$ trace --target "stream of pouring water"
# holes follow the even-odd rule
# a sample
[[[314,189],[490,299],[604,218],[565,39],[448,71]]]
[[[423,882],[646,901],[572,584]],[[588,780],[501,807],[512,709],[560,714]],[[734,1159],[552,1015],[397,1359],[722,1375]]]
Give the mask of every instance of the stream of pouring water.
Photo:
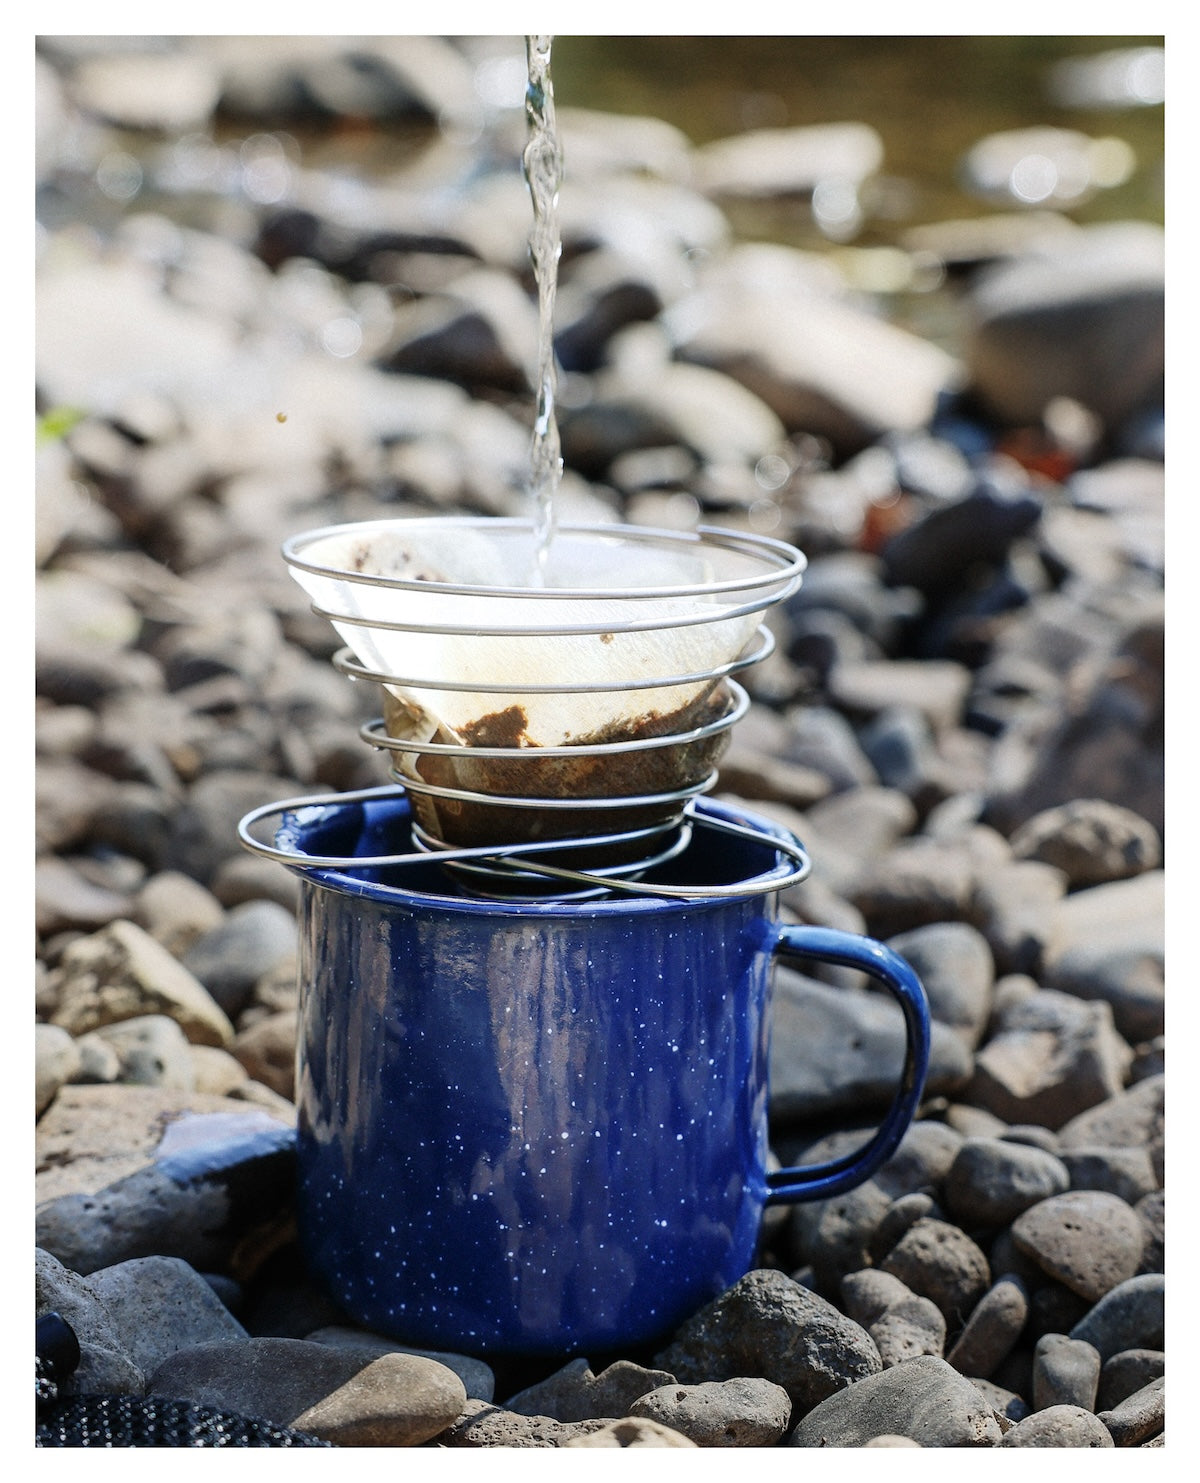
[[[553,315],[561,242],[556,211],[562,170],[550,69],[552,36],[526,36],[528,79],[525,101],[528,135],[523,155],[523,169],[532,200],[534,222],[529,244],[538,294],[539,325],[536,411],[531,452],[531,493],[534,511],[535,564],[530,581],[543,586],[546,562],[555,527],[555,495],[563,470],[555,411],[556,377],[553,338]]]

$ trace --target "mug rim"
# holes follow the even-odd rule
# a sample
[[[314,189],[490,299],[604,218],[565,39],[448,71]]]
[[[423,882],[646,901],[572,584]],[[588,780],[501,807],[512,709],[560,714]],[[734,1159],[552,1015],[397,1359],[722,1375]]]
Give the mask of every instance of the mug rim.
[[[711,910],[766,897],[793,873],[788,861],[776,852],[774,865],[760,874],[742,878],[747,889],[735,898],[727,896],[695,896],[683,899],[614,891],[613,896],[560,899],[533,897],[483,897],[396,886],[364,878],[339,867],[303,865],[299,840],[304,830],[320,822],[312,819],[307,825],[299,816],[307,811],[302,807],[285,812],[275,834],[275,845],[287,848],[297,862],[285,867],[309,883],[338,894],[361,897],[385,904],[414,903],[436,909],[487,916],[558,917],[637,915],[646,912]],[[800,843],[783,825],[738,807],[710,799],[697,799],[692,807],[700,823],[707,816],[756,831],[762,838],[748,843],[766,848],[773,838],[794,845]],[[405,793],[398,792],[371,802],[410,815],[411,805]],[[358,804],[333,804],[316,805],[324,816],[340,808],[362,807]],[[436,851],[429,852],[421,862],[438,867]]]

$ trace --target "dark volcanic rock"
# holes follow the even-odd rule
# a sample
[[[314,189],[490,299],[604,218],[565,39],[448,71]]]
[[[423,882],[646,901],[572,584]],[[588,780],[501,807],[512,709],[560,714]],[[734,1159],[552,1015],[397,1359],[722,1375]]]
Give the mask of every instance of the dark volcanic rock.
[[[780,1272],[760,1268],[747,1275],[682,1326],[668,1346],[655,1357],[655,1363],[674,1374],[680,1383],[699,1383],[751,1375],[769,1379],[785,1388],[798,1412],[804,1413],[833,1393],[882,1369],[879,1353],[869,1334],[829,1303]]]
[[[744,1378],[687,1386],[669,1385],[644,1395],[631,1404],[628,1415],[653,1420],[689,1438],[699,1446],[720,1447],[775,1446],[787,1431],[792,1406],[786,1391],[766,1379]]]
[[[505,1408],[525,1415],[547,1417],[564,1422],[623,1416],[639,1398],[674,1382],[674,1375],[664,1370],[649,1370],[630,1361],[618,1360],[595,1375],[585,1358],[572,1361],[546,1379],[511,1396],[505,1403]]]
[[[957,1227],[946,1222],[927,1218],[916,1221],[880,1264],[882,1270],[896,1276],[917,1294],[928,1298],[938,1307],[952,1328],[963,1324],[990,1284],[990,1275],[987,1257],[975,1242]]]

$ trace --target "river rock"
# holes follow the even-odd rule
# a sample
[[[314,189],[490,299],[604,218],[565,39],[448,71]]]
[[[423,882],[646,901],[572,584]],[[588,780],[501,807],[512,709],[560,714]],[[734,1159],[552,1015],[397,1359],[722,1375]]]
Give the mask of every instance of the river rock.
[[[195,1269],[179,1258],[153,1256],[126,1261],[91,1273],[87,1283],[111,1314],[123,1347],[143,1372],[150,1375],[171,1356],[194,1345],[209,1343],[236,1343],[249,1337],[208,1283]]]
[[[118,1320],[88,1279],[67,1268],[50,1253],[39,1248],[35,1252],[35,1304],[37,1317],[56,1312],[71,1328],[79,1342],[80,1360],[74,1372],[59,1387],[63,1395],[89,1393],[122,1393],[140,1395],[144,1389],[146,1377],[127,1348]]]
[[[457,1418],[437,1435],[432,1444],[438,1447],[479,1448],[543,1448],[564,1446],[573,1440],[588,1436],[609,1426],[612,1419],[598,1418],[568,1423],[544,1416],[529,1416],[476,1399],[466,1401]],[[651,1423],[630,1421],[630,1437],[653,1435],[654,1428]]]
[[[962,1136],[946,1125],[932,1118],[917,1118],[905,1133],[895,1153],[878,1169],[873,1177],[876,1183],[895,1200],[905,1195],[940,1188],[963,1141]]]
[[[972,896],[974,871],[968,850],[919,837],[903,840],[882,856],[865,862],[849,898],[865,917],[870,934],[885,940],[927,925],[966,919]]]
[[[1074,1340],[1062,1334],[1045,1334],[1038,1340],[1035,1350],[1032,1397],[1034,1411],[1041,1411],[1057,1405],[1071,1405],[1094,1412],[1101,1365],[1098,1350],[1084,1341]]]
[[[999,1278],[977,1303],[947,1356],[947,1361],[962,1374],[977,1380],[987,1379],[995,1372],[1011,1352],[1023,1333],[1029,1314],[1029,1303],[1026,1285],[1017,1274],[1007,1273]]]
[[[924,1218],[911,1226],[880,1264],[882,1270],[896,1276],[917,1294],[933,1302],[953,1329],[963,1325],[991,1282],[987,1256],[966,1233],[947,1222]]]
[[[1124,1089],[1118,1089],[1109,1097],[1078,1114],[1058,1129],[1060,1144],[1064,1151],[1095,1146],[1148,1148],[1153,1159],[1157,1152],[1162,1155],[1165,1078],[1157,1074]]]
[[[924,1447],[992,1447],[1001,1440],[1001,1429],[986,1399],[971,1381],[961,1376],[942,1359],[932,1356],[917,1356],[833,1394],[807,1413],[783,1444],[792,1447],[855,1447],[881,1435],[904,1436]]]
[[[997,205],[1038,202],[1050,207],[1066,208],[1092,196],[1097,190],[1125,179],[1133,165],[1132,150],[1117,140],[1097,140],[1076,129],[1041,125],[992,132],[973,145],[960,162],[961,179],[969,191]],[[1055,96],[1065,101],[1056,89]]]
[[[116,1050],[97,1030],[80,1036],[76,1042],[80,1054],[81,1062],[79,1073],[73,1080],[80,1084],[94,1084],[107,1085],[118,1081],[121,1076],[121,1064]],[[196,1054],[207,1052],[215,1056],[227,1055],[217,1047],[188,1045],[194,1067]]]
[[[930,1192],[925,1191],[916,1191],[895,1198],[875,1227],[868,1244],[868,1255],[873,1260],[884,1257],[916,1221],[923,1218],[943,1219],[944,1213]]]
[[[1108,1429],[1116,1447],[1140,1446],[1163,1431],[1165,1424],[1165,1378],[1157,1377],[1110,1409],[1099,1412],[1099,1419]]]
[[[167,627],[152,649],[163,668],[164,681],[171,692],[187,694],[194,708],[200,685],[223,676],[255,688],[266,687],[273,672],[282,659],[283,628],[274,612],[263,603],[250,600],[233,609],[201,611],[193,622]],[[234,697],[240,693],[234,684],[215,693]]]
[[[333,1347],[363,1351],[374,1358],[386,1353],[411,1354],[434,1360],[455,1372],[463,1382],[468,1398],[489,1402],[494,1398],[495,1376],[490,1366],[480,1359],[453,1353],[415,1349],[369,1331],[340,1325],[329,1325],[300,1336],[311,1342],[327,1344]]]
[[[753,469],[760,460],[785,441],[785,427],[767,404],[731,376],[710,367],[672,361],[667,340],[657,327],[639,326],[624,330],[610,349],[611,366],[596,375],[592,400],[563,424],[564,448],[575,466],[602,475],[614,455],[630,448],[681,445],[707,466]],[[605,413],[616,422],[611,431],[622,434],[609,449],[607,462],[581,446],[581,423],[587,424],[595,438],[595,420]],[[751,484],[746,487],[761,494],[761,487]]]
[[[105,926],[117,918],[129,915],[130,903],[128,895],[93,883],[66,861],[56,856],[46,856],[36,862],[34,884],[35,922],[38,931],[45,937],[71,928],[89,932]]]
[[[952,1128],[963,1137],[997,1138],[1005,1136],[1008,1125],[1001,1119],[984,1109],[960,1102],[952,1102],[947,1107],[945,1113],[946,1125]]]
[[[216,1047],[191,1046],[191,1056],[193,1083],[196,1090],[221,1096],[229,1096],[244,1088],[248,1080],[248,1074],[245,1068],[232,1054]]]
[[[899,790],[867,784],[848,790],[833,792],[806,810],[804,836],[820,866],[820,875],[843,896],[853,889],[852,883],[864,857],[886,852],[913,831],[917,823],[917,812],[911,800]]]
[[[828,691],[835,704],[852,718],[862,722],[896,707],[913,708],[922,716],[935,735],[946,732],[960,719],[971,682],[971,675],[964,666],[953,661],[928,661],[864,660],[835,665],[828,676]]]
[[[1144,1240],[1143,1227],[1131,1208],[1117,1197],[1101,1191],[1073,1190],[1044,1199],[1020,1215],[1012,1224],[1014,1244],[1048,1274],[1093,1304],[1138,1271]]]
[[[789,762],[824,775],[832,793],[865,786],[878,786],[878,780],[873,767],[867,758],[852,726],[837,710],[826,706],[815,705],[787,713],[788,733],[786,756]]]
[[[770,1082],[772,1115],[782,1121],[801,1121],[835,1112],[869,1107],[886,1108],[894,1099],[904,1060],[905,1027],[902,1009],[889,997],[857,989],[837,989],[780,965],[775,978]],[[966,1085],[973,1069],[970,1054],[958,1036],[944,1025],[932,1025],[927,1087],[931,1093],[956,1090]]]
[[[933,1303],[913,1293],[895,1277],[877,1269],[867,1268],[847,1274],[841,1281],[842,1302],[849,1316],[866,1328],[876,1344],[885,1369],[917,1354],[942,1355],[946,1336],[945,1318]]]
[[[421,373],[479,390],[528,393],[528,369],[536,363],[537,311],[508,274],[483,267],[456,277],[442,292],[407,301],[395,314],[391,344],[384,350],[382,363],[388,370],[411,374]]]
[[[888,945],[914,968],[924,987],[933,1019],[958,1031],[969,1049],[974,1050],[981,1040],[988,1021],[995,973],[991,952],[985,939],[979,931],[965,922],[943,922],[916,929],[890,939]]]
[[[840,1302],[848,1316],[865,1328],[885,1313],[888,1309],[908,1300],[913,1296],[910,1289],[895,1276],[872,1267],[845,1274],[840,1283]]]
[[[228,1018],[196,978],[151,937],[133,922],[121,920],[86,938],[77,939],[64,953],[59,966],[58,1008],[53,1020],[75,1035],[137,1015],[161,1013],[177,1021],[191,1042],[227,1046],[233,1039],[233,1029]]]
[[[956,772],[947,753],[953,743],[966,740],[966,733],[957,729],[938,739],[921,711],[910,705],[896,705],[880,711],[862,726],[858,736],[864,752],[884,785],[905,792],[923,814],[948,797],[965,791],[974,780]]]
[[[1127,618],[1107,640],[1095,639],[1099,652],[1073,668],[1070,705],[1011,724],[992,753],[986,810],[989,820],[1008,834],[1037,813],[1080,797],[1098,797],[1138,814],[1163,836],[1164,619],[1159,584],[1148,590],[1133,578],[1120,585]],[[1079,614],[1089,628],[1097,627],[1094,615]]]
[[[1038,1123],[1057,1131],[1082,1112],[1120,1093],[1133,1054],[1116,1031],[1108,1004],[1088,1003],[1058,991],[1042,990],[1000,1011],[993,1035],[975,1056],[973,1076],[963,1098],[984,1108],[1009,1123]]]
[[[35,1027],[35,1072],[36,1116],[40,1118],[64,1084],[77,1078],[82,1066],[82,1059],[76,1040],[60,1025],[39,1023]]]
[[[1059,1141],[1055,1132],[1038,1124],[1011,1124],[1004,1128],[1000,1134],[1004,1141],[1035,1148],[1052,1155],[1058,1155],[1060,1151]]]
[[[1158,868],[1161,860],[1161,841],[1152,826],[1131,811],[1097,799],[1078,799],[1037,815],[1026,821],[1012,838],[1013,853],[1020,859],[1038,860],[1064,871],[1072,892],[1124,879]]]
[[[1028,1407],[1021,1396],[987,1379],[972,1376],[972,1382],[990,1404],[1000,1426],[1002,1434],[1018,1421],[1030,1414]]]
[[[1062,1150],[1062,1162],[1069,1172],[1071,1188],[1098,1190],[1112,1194],[1135,1208],[1142,1199],[1158,1192],[1158,1178],[1148,1150],[1144,1148],[1082,1147]]]
[[[617,1360],[595,1375],[586,1359],[578,1358],[545,1379],[511,1396],[505,1403],[506,1409],[525,1415],[547,1417],[564,1423],[626,1415],[637,1398],[674,1382],[674,1376],[666,1370],[649,1370],[629,1360]]]
[[[881,559],[865,551],[836,549],[813,554],[800,589],[784,602],[783,610],[792,624],[801,624],[806,616],[831,613],[845,619],[864,641],[856,650],[861,658],[893,650],[907,622],[919,615],[922,605],[920,595],[913,589],[889,586],[884,580]]]
[[[996,417],[1012,423],[1037,424],[1050,400],[1068,396],[1091,410],[1113,429],[1145,403],[1161,397],[1163,370],[1163,238],[1161,229],[1141,223],[1110,223],[1039,244],[1039,249],[989,271],[974,285],[967,302],[970,323],[965,356],[972,387]]]
[[[1162,1274],[1144,1274],[1134,1276],[1110,1289],[1070,1330],[1070,1338],[1086,1341],[1096,1347],[1103,1362],[1125,1350],[1141,1348],[1163,1350],[1165,1280]]]
[[[86,58],[71,76],[71,92],[76,103],[85,110],[124,128],[175,135],[205,128],[221,94],[217,72],[204,58],[180,52],[169,54],[147,51]]]
[[[1165,1070],[1165,1036],[1159,1035],[1134,1047],[1134,1059],[1129,1072],[1129,1080],[1130,1084],[1163,1074]]]
[[[195,940],[183,955],[183,964],[205,987],[230,1018],[236,1018],[248,1001],[255,982],[282,960],[294,954],[296,945],[296,927],[294,914],[274,901],[250,901],[227,910],[221,923]]]
[[[946,1321],[939,1309],[927,1298],[915,1295],[890,1307],[868,1326],[868,1332],[875,1343],[885,1369],[919,1355],[943,1356],[946,1334]]]
[[[1155,1379],[1161,1378],[1165,1372],[1165,1356],[1162,1350],[1144,1349],[1132,1349],[1112,1355],[1102,1366],[1095,1407],[1097,1411],[1111,1410]]]
[[[652,1420],[691,1439],[698,1447],[760,1447],[776,1445],[786,1432],[791,1414],[791,1401],[786,1391],[766,1379],[736,1378],[685,1387],[671,1383],[643,1395],[632,1402],[627,1415]]]
[[[169,838],[162,867],[181,871],[207,886],[227,857],[242,854],[236,843],[238,822],[251,810],[275,799],[300,796],[315,791],[296,779],[243,767],[226,767],[196,778],[181,805],[171,813]]]
[[[1142,1224],[1145,1239],[1139,1273],[1161,1272],[1165,1270],[1165,1191],[1160,1189],[1142,1197],[1134,1206],[1135,1212]]]
[[[1066,878],[1058,868],[1036,861],[1013,860],[981,875],[975,883],[971,904],[972,914],[991,952],[997,970],[1001,975],[1020,974],[1040,976],[1045,955],[1056,931],[1056,907],[1066,890]]]
[[[682,1385],[747,1377],[769,1378],[786,1390],[796,1410],[804,1412],[834,1392],[882,1369],[879,1354],[868,1334],[821,1297],[776,1270],[755,1269],[686,1322],[655,1359],[655,1364],[671,1372]]]
[[[568,1437],[561,1445],[567,1447],[689,1447],[699,1445],[683,1434],[651,1418],[630,1416],[605,1422],[592,1431]]]
[[[811,194],[820,182],[831,179],[859,183],[879,169],[883,160],[883,143],[875,130],[861,123],[836,123],[785,128],[761,128],[714,140],[695,148],[692,153],[693,177],[700,189],[718,196],[763,196]]]
[[[844,1275],[862,1268],[867,1262],[879,1223],[889,1209],[889,1196],[873,1179],[837,1196],[793,1207],[788,1218],[790,1245],[796,1259],[811,1264],[812,1277],[811,1286],[825,1296],[836,1297]]]
[[[252,1267],[255,1232],[272,1226],[291,1197],[294,1174],[294,1129],[275,1115],[228,1098],[149,1087],[72,1087],[64,1088],[38,1125],[37,1242],[71,1269],[85,1274],[132,1259],[151,1255],[180,1257],[201,1271],[220,1269],[240,1247]]]
[[[232,1045],[232,1053],[251,1078],[265,1085],[284,1098],[294,1101],[294,1087],[298,1014],[295,1009],[268,1015],[238,1033]]]
[[[813,1253],[824,1252],[838,1269],[830,1290],[835,1293],[843,1273],[886,1253],[878,1241],[896,1205],[888,1206],[888,1201],[898,1202],[904,1197],[938,1188],[962,1142],[961,1134],[934,1119],[918,1119],[906,1131],[895,1153],[862,1185],[830,1200],[800,1202],[790,1207],[788,1225],[800,1261],[808,1260]],[[790,1154],[800,1164],[818,1164],[856,1152],[862,1145],[865,1133],[848,1129],[803,1143]],[[908,1207],[887,1226],[894,1242],[921,1215],[934,1213],[928,1208],[917,1210]],[[853,1252],[861,1253],[846,1265],[840,1263]]]
[[[1103,1423],[1091,1412],[1075,1405],[1063,1404],[1036,1411],[1018,1423],[1001,1437],[1000,1445],[1011,1447],[1047,1447],[1106,1448],[1114,1445],[1111,1435]]]
[[[935,346],[835,298],[813,294],[809,288],[781,293],[778,283],[764,285],[744,275],[737,281],[701,283],[694,292],[668,309],[661,318],[680,358],[730,373],[771,408],[789,430],[827,438],[844,456],[860,451],[884,433],[915,431],[928,425],[939,395],[953,382],[958,367],[953,357]]]
[[[195,1079],[190,1045],[179,1023],[167,1015],[139,1015],[100,1027],[93,1033],[114,1048],[119,1064],[119,1079],[124,1083],[167,1087],[187,1092],[195,1088]]]
[[[179,1351],[157,1367],[149,1382],[149,1393],[242,1413],[310,1433],[341,1446],[415,1446],[438,1434],[462,1413],[467,1400],[461,1379],[444,1365],[418,1356],[391,1352],[373,1359],[325,1345],[284,1338],[249,1338],[239,1343],[221,1342],[194,1344]]]
[[[179,871],[164,871],[151,876],[139,890],[134,898],[131,919],[175,957],[180,958],[197,939],[220,924],[224,916],[221,901],[202,885]]]
[[[1061,1159],[1043,1150],[1003,1139],[966,1138],[946,1178],[944,1200],[951,1215],[969,1228],[1005,1226],[1031,1206],[1051,1196],[1061,1194],[1071,1187],[1070,1171]]]
[[[1165,902],[1165,872],[1153,869],[1128,880],[1112,882],[1070,894],[1060,902],[1055,912],[1054,933],[1042,966],[1045,985],[1110,1004],[1118,1031],[1134,1044],[1163,1034],[1165,1006],[1164,958]]]
[[[886,578],[896,584],[915,588],[929,596],[940,596],[957,586],[960,573],[969,566],[1001,564],[1013,543],[1033,529],[1041,515],[1041,504],[1023,478],[997,468],[983,471],[968,494],[948,504],[938,504],[886,541],[880,553]]]
[[[1030,1282],[1029,1320],[1023,1339],[1031,1343],[1045,1334],[1069,1333],[1088,1311],[1088,1300],[1063,1283],[1039,1273]],[[1031,1393],[1032,1379],[1031,1373],[1030,1390],[1026,1393]]]

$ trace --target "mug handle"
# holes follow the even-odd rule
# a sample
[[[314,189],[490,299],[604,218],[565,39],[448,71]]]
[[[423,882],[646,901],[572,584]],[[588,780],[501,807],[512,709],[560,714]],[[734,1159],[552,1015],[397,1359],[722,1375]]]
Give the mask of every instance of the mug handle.
[[[910,1125],[923,1090],[929,1063],[931,1027],[928,1003],[924,988],[910,964],[879,941],[834,929],[800,925],[782,925],[772,950],[782,960],[818,960],[858,969],[881,982],[899,1003],[904,1015],[906,1035],[905,1064],[899,1087],[885,1118],[873,1136],[857,1150],[824,1163],[782,1169],[767,1173],[768,1205],[828,1198],[861,1184],[893,1154]]]

